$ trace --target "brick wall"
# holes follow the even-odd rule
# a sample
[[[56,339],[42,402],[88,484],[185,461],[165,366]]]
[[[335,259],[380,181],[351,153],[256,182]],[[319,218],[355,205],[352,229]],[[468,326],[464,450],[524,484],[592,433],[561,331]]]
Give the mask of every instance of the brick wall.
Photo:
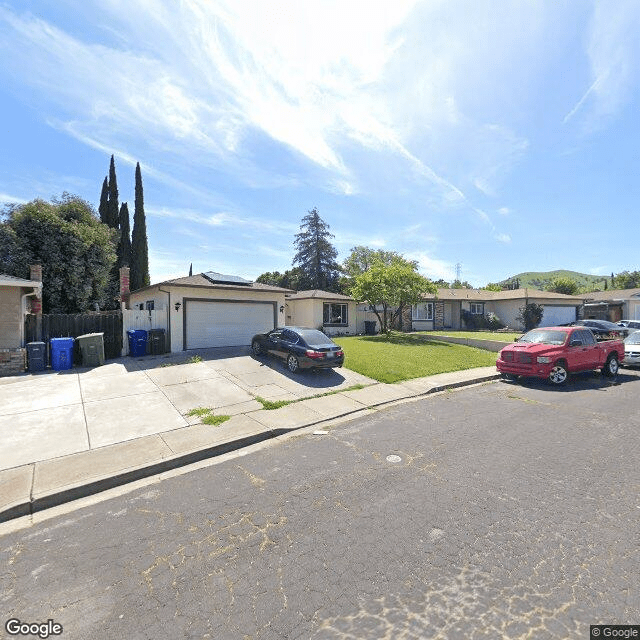
[[[26,368],[26,349],[21,348],[13,349],[4,348],[0,350],[0,377],[5,376],[13,376],[24,372]]]

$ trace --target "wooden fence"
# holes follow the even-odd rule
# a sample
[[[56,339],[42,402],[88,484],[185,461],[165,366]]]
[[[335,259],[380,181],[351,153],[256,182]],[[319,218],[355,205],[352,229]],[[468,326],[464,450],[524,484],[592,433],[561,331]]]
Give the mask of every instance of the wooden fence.
[[[25,333],[26,343],[41,340],[50,348],[49,344],[50,338],[67,337],[76,337],[91,333],[104,333],[104,341],[105,359],[121,357],[123,344],[123,323],[122,312],[118,311],[92,312],[81,314],[49,314],[41,316],[42,321],[41,334],[38,336],[37,316],[33,314],[27,314],[25,318]],[[74,349],[74,364],[81,364],[81,359],[77,342]]]

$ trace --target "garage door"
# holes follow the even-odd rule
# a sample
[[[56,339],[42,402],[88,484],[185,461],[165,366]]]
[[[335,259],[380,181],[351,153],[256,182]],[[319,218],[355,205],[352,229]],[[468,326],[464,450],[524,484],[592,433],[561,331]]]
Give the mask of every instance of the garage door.
[[[241,302],[187,301],[185,310],[186,320],[186,349],[231,346],[239,346],[250,345],[252,336],[274,328],[274,303]]]
[[[542,320],[539,326],[544,327],[563,325],[571,323],[576,321],[576,312],[575,307],[557,306],[550,306],[544,305],[544,312]]]

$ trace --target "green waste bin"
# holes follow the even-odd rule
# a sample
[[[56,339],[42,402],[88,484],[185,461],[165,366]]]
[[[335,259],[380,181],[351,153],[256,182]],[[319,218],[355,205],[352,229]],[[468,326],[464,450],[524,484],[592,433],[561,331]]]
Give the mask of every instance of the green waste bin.
[[[104,333],[93,333],[83,335],[77,337],[82,359],[82,365],[88,367],[100,366],[105,364],[104,347]]]
[[[160,355],[166,353],[165,329],[150,329],[149,332],[148,342],[149,346],[149,353],[152,355]]]

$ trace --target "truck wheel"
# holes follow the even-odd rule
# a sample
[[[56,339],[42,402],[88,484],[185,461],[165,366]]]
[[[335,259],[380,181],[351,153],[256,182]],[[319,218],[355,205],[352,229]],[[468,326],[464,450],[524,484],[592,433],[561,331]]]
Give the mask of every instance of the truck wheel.
[[[549,382],[557,386],[563,385],[566,381],[568,377],[568,373],[565,362],[559,362],[554,365],[551,371],[548,378]]]
[[[612,377],[618,374],[619,368],[619,362],[617,357],[615,354],[611,354],[607,360],[605,365],[601,370],[603,375],[608,377]]]

